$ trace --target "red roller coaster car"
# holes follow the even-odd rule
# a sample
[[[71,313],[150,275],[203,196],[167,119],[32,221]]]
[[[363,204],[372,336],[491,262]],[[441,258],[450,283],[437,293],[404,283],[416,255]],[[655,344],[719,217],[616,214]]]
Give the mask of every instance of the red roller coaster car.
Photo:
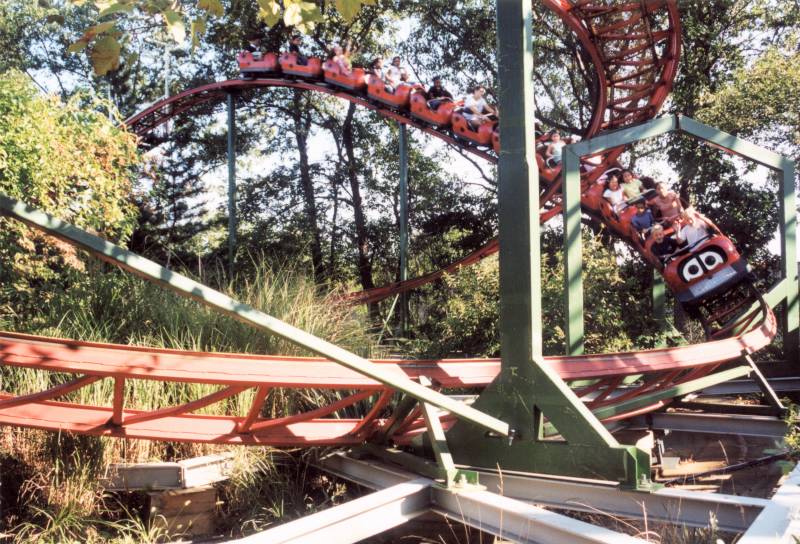
[[[458,137],[477,145],[489,147],[492,146],[494,130],[498,122],[490,120],[483,122],[475,131],[461,112],[457,111],[451,116],[453,133]]]
[[[342,71],[339,65],[330,60],[323,62],[323,69],[325,81],[334,85],[353,91],[358,91],[363,90],[366,86],[366,75],[363,68],[353,68],[349,73]]]
[[[408,109],[412,92],[423,89],[418,85],[413,85],[401,84],[397,85],[394,92],[387,91],[385,82],[381,79],[373,75],[368,77],[368,82],[367,95],[371,98],[389,106],[400,109]]]
[[[425,122],[437,127],[449,127],[451,123],[451,117],[456,108],[461,107],[463,103],[460,101],[455,101],[448,99],[442,99],[436,110],[432,110],[428,105],[428,100],[424,92],[420,91],[411,93],[410,102],[410,112],[412,116]]]
[[[680,248],[664,265],[662,274],[680,303],[688,307],[697,306],[721,293],[729,290],[735,285],[751,278],[749,267],[729,238],[722,234],[712,222],[702,217],[697,218],[708,228],[708,234],[693,245]],[[645,250],[651,254],[652,238],[645,245]],[[674,229],[667,229],[665,235],[674,235]]]
[[[322,62],[319,58],[313,57],[307,59],[307,64],[304,65],[298,64],[296,54],[284,52],[279,56],[279,64],[283,73],[297,76],[306,77],[313,79],[320,79],[322,76]]]
[[[273,73],[280,72],[280,68],[278,62],[278,56],[274,53],[264,53],[260,59],[255,58],[253,53],[245,51],[238,54],[237,59],[241,74],[264,73]]]

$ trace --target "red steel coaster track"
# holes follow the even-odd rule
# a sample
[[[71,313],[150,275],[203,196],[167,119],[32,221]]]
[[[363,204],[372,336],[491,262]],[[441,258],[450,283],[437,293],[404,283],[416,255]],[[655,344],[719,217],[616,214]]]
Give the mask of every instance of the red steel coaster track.
[[[0,393],[0,424],[97,435],[160,440],[284,446],[343,445],[388,438],[401,445],[426,429],[419,405],[403,410],[393,409],[396,391],[379,382],[326,359],[194,352],[93,343],[0,332],[0,361],[3,365],[78,375],[75,379],[40,392],[18,396]],[[595,65],[597,89],[595,106],[585,138],[645,121],[655,116],[668,95],[677,70],[680,51],[680,26],[676,0],[607,1],[593,0],[543,0],[575,34]],[[769,344],[776,333],[775,315],[759,296],[752,296],[739,305],[746,310],[717,332],[717,339],[699,345],[626,353],[546,358],[548,362],[602,421],[621,419],[663,407],[677,396],[748,373],[748,367],[719,368]],[[410,112],[379,105],[358,92],[346,91],[317,80],[275,75],[266,78],[225,81],[191,89],[153,105],[128,120],[127,125],[145,140],[157,127],[175,117],[196,112],[225,100],[228,93],[280,86],[331,94],[423,131],[465,151],[495,163],[494,152],[466,144],[447,128],[434,127],[412,117]],[[433,361],[374,361],[382,368],[399,377],[431,379],[435,390],[468,389],[478,392],[492,381],[501,368],[497,359],[448,359]],[[183,404],[148,411],[126,408],[127,383],[137,380],[217,385],[216,392]],[[263,417],[261,411],[268,394],[275,389],[316,389],[329,403],[308,411],[277,418]],[[354,302],[375,301],[428,282],[457,267],[477,261],[499,250],[496,240],[446,269],[418,278],[353,295]],[[598,168],[583,175],[584,210],[603,221],[608,217],[595,193],[595,179],[616,161],[623,149],[619,148],[601,154]],[[541,196],[543,222],[559,213],[560,169],[547,167],[541,154],[536,158],[546,187]],[[115,382],[112,406],[96,406],[57,400],[106,378]],[[191,413],[243,394],[252,396],[246,413],[210,416]],[[606,220],[609,228],[654,264],[653,257],[624,224]],[[441,415],[445,427],[452,423],[452,415]]]

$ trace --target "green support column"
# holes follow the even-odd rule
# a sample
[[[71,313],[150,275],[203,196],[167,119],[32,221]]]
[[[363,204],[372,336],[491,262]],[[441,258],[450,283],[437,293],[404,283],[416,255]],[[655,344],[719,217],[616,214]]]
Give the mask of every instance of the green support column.
[[[542,357],[542,344],[539,207],[539,182],[534,149],[533,56],[532,9],[531,0],[497,0],[498,69],[501,146],[499,161],[500,312],[501,372],[472,405],[509,423],[511,436],[507,439],[486,432],[475,425],[459,422],[448,432],[448,442],[457,462],[467,465],[618,481],[635,488],[649,477],[649,454],[633,447],[621,446]],[[558,430],[563,441],[544,440],[544,417]]]
[[[407,126],[399,122],[399,159],[400,163],[399,174],[399,251],[400,263],[399,278],[401,282],[408,279],[408,253],[409,237],[408,214],[408,151]],[[401,334],[405,335],[407,331],[407,316],[408,308],[407,293],[403,291],[400,295],[400,308],[399,313]]]
[[[800,362],[800,304],[798,300],[800,296],[798,284],[797,242],[796,238],[797,226],[797,203],[795,189],[795,167],[794,162],[785,158],[781,174],[781,189],[780,208],[781,218],[780,227],[782,270],[782,274],[786,282],[786,313],[784,321],[784,348],[786,361]]]
[[[237,227],[236,208],[236,163],[235,140],[235,97],[233,93],[227,93],[227,156],[228,178],[228,243],[229,275],[233,275],[236,250],[236,231]]]
[[[652,305],[653,317],[659,324],[662,330],[666,330],[666,292],[665,283],[660,273],[655,269],[653,270],[652,297]]]
[[[564,232],[564,254],[565,258],[564,273],[566,351],[567,355],[578,355],[584,353],[584,307],[582,273],[581,198],[580,158],[567,147],[563,152],[563,165],[564,178],[562,183]]]

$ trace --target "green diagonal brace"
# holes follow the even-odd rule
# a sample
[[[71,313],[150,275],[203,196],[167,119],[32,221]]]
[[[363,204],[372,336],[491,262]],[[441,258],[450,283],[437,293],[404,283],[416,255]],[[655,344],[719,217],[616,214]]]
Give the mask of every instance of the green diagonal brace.
[[[399,377],[371,362],[333,344],[257,310],[232,298],[103,239],[88,233],[56,218],[0,194],[0,214],[17,219],[35,228],[82,249],[99,258],[185,297],[190,298],[263,331],[274,334],[323,357],[327,358],[370,378],[404,392],[421,402],[426,402],[445,410],[486,430],[503,435],[508,435],[508,424],[500,420],[423,386],[407,378]]]

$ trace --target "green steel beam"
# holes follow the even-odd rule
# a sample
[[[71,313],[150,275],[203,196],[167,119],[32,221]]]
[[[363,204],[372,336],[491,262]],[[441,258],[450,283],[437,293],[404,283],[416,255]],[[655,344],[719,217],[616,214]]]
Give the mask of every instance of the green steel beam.
[[[542,348],[539,206],[539,182],[534,150],[533,53],[532,6],[530,0],[498,0],[497,5],[498,68],[501,137],[502,143],[499,161],[500,305],[501,372],[472,405],[508,422],[513,440],[500,440],[461,420],[448,433],[448,441],[457,462],[469,465],[619,481],[630,487],[641,486],[649,476],[649,454],[632,446],[621,446],[556,373],[543,361]],[[543,439],[544,416],[559,429],[567,442],[554,443]],[[575,220],[574,209],[569,221]]]
[[[774,307],[781,303],[785,304],[785,313],[781,326],[786,361],[800,360],[800,285],[798,277],[796,237],[797,221],[797,201],[794,183],[795,175],[795,165],[793,161],[772,151],[682,115],[671,115],[653,119],[643,124],[610,132],[585,141],[570,145],[565,148],[580,157],[597,153],[679,130],[732,154],[740,156],[779,172],[781,189],[779,199],[780,211],[781,263],[782,282],[771,289],[769,296],[770,307]]]
[[[568,147],[563,150],[562,172],[564,172],[562,186],[562,193],[564,228],[564,254],[565,258],[564,273],[565,313],[566,351],[567,355],[579,355],[584,353],[584,306],[582,272],[581,201],[580,157],[575,154]]]
[[[421,403],[421,408],[432,450],[433,450],[437,465],[441,470],[448,486],[453,485],[457,470],[453,458],[448,446],[447,439],[437,412],[434,407],[427,403]],[[432,383],[430,379],[425,376],[420,376],[420,383],[426,387],[431,387]]]
[[[774,170],[782,170],[790,160],[766,148],[739,138],[735,136],[682,115],[678,115],[678,127],[681,131],[713,144],[727,152],[738,155]]]
[[[667,328],[666,315],[666,294],[665,283],[660,273],[655,269],[653,270],[652,289],[652,306],[653,316],[662,331]]]
[[[793,161],[787,161],[781,173],[781,178],[780,221],[781,256],[782,278],[786,282],[785,295],[785,314],[783,322],[784,352],[787,361],[800,361],[800,300],[800,284],[798,280],[797,243],[797,200],[795,190],[795,166]]]
[[[230,92],[227,95],[227,156],[228,178],[228,258],[229,276],[233,276],[237,239],[236,233],[237,227],[236,204],[236,156],[235,145],[236,129],[235,118],[236,110],[234,93]]]
[[[403,123],[398,123],[399,127],[399,231],[399,278],[401,282],[408,279],[408,255],[409,237],[408,214],[408,145],[407,126]],[[408,305],[407,292],[403,291],[400,295],[400,326],[401,334],[405,335],[407,331],[407,325]]]
[[[569,146],[573,153],[580,157],[605,151],[644,139],[660,136],[675,130],[678,126],[677,116],[671,115],[656,118],[641,124],[626,128],[608,132],[587,140]]]
[[[195,300],[213,309],[261,330],[281,337],[316,354],[336,362],[361,374],[405,393],[421,402],[426,402],[479,426],[484,430],[504,436],[509,434],[508,424],[496,418],[425,387],[407,378],[399,377],[375,364],[333,344],[255,309],[230,297],[125,249],[15,200],[0,193],[0,215],[17,219],[31,226],[88,252],[94,256],[185,297]]]

